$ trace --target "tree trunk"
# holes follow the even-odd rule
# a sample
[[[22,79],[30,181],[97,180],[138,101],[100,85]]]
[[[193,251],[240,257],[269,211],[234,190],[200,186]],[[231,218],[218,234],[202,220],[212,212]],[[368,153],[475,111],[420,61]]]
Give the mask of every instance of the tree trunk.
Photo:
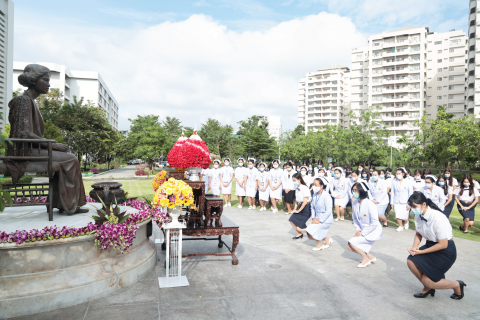
[[[220,157],[220,159],[222,159],[219,149],[219,143],[216,144],[217,150],[217,152]]]
[[[148,157],[149,167],[150,172],[154,171],[153,170],[153,162],[151,157]]]

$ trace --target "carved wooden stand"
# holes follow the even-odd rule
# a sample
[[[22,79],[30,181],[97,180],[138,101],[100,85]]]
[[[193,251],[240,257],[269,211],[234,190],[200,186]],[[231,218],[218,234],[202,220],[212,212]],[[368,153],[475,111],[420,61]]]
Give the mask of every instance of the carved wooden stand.
[[[177,180],[185,180],[184,172],[169,172],[169,178],[175,178]]]
[[[221,216],[223,212],[223,200],[220,198],[211,197],[207,197],[206,199],[205,197],[205,209],[206,223],[208,227],[210,227],[213,219],[214,221],[215,219],[215,226],[219,226],[222,227]],[[216,212],[212,212],[212,208],[217,208]]]

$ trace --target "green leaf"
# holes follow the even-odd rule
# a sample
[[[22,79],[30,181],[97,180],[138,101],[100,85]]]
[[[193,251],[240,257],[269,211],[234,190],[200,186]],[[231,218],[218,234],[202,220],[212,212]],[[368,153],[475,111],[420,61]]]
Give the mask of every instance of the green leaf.
[[[129,218],[131,217],[128,215],[127,215],[125,216],[120,220],[119,219],[119,223],[123,223],[124,222]]]
[[[13,201],[9,192],[5,191],[3,191],[3,195],[4,199],[6,199],[7,200],[10,207],[13,205]]]

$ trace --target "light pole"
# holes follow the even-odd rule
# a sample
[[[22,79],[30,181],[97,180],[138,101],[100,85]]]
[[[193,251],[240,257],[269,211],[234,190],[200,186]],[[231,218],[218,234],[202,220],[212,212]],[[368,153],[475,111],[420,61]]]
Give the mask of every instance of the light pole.
[[[396,135],[394,135],[390,137],[392,141],[391,142],[391,152],[390,167],[390,168],[394,169],[392,168],[393,160],[392,162],[393,158],[393,139],[397,140],[396,139]]]
[[[95,150],[95,138],[96,132],[92,132],[93,138],[93,147],[92,158],[94,158]]]
[[[249,141],[249,149],[248,158],[250,158],[251,146],[251,142],[253,141]]]

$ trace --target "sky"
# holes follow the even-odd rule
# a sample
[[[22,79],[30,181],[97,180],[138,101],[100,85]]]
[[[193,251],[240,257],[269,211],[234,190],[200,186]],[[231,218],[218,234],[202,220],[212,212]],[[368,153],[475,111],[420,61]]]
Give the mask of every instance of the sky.
[[[306,73],[335,64],[351,67],[351,48],[366,45],[369,36],[407,26],[429,27],[431,31],[467,30],[469,2],[454,0],[409,0],[397,1],[375,0],[282,0],[275,1],[233,0],[88,0],[76,1],[54,0],[13,0],[15,5],[14,60],[26,62],[49,62],[63,64],[72,70],[98,71],[119,103],[119,130],[128,130],[130,123],[128,119],[141,115],[156,114],[163,120],[167,115],[179,118],[183,125],[198,128],[209,118],[214,118],[237,129],[237,122],[255,114],[281,116],[283,131],[294,129],[297,124],[298,82]]]

